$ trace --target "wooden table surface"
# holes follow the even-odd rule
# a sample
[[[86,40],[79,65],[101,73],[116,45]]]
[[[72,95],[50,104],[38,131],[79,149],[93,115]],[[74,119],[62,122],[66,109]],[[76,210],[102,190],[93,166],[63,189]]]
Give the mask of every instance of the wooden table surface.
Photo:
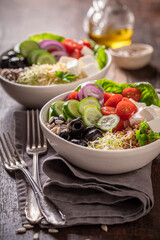
[[[4,0],[0,0],[0,52],[23,40],[29,35],[33,33],[46,32],[52,32],[72,38],[80,39],[86,36],[82,27],[82,23],[88,9],[91,4],[92,0],[41,0],[37,1],[29,0],[25,1],[19,0],[14,0],[8,1]],[[160,239],[160,191],[159,187],[160,179],[160,156],[153,162],[152,173],[152,177],[155,202],[154,207],[149,214],[135,222],[121,225],[109,226],[108,232],[104,232],[99,226],[78,226],[60,230],[60,232],[55,234],[49,234],[45,231],[40,230],[40,239],[45,240],[55,239],[62,240],[101,240],[103,239],[114,240],[118,239],[129,240],[135,239],[140,240],[156,240]],[[121,70],[112,65],[109,72],[106,77],[119,82],[149,81],[155,88],[160,88],[160,32],[159,28],[160,22],[160,0],[122,0],[123,3],[127,3],[128,7],[134,12],[136,21],[133,39],[134,42],[138,42],[151,44],[154,48],[154,54],[150,65],[138,71],[127,71]],[[21,226],[21,219],[18,211],[17,194],[15,180],[8,175],[0,164],[0,240],[28,240],[32,239],[34,231],[29,231],[25,234],[21,235],[16,235],[15,230]],[[7,130],[14,134],[13,121],[13,113],[17,110],[25,109],[13,100],[0,87],[0,133]]]

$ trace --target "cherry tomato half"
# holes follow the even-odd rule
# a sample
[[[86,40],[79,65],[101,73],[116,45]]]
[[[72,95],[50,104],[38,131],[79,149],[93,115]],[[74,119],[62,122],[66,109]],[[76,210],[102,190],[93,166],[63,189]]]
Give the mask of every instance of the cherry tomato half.
[[[81,50],[76,48],[77,49],[75,49],[70,53],[70,57],[72,57],[78,59],[84,55],[81,54]]]
[[[71,39],[64,39],[62,42],[62,43],[65,47],[68,53],[70,54],[76,49],[77,49],[81,50],[83,46],[81,46],[76,42]]]
[[[92,46],[90,42],[86,40],[83,40],[79,41],[79,44],[83,46],[87,46],[88,48],[92,49]]]
[[[119,102],[122,101],[123,97],[121,94],[116,94],[112,95],[105,103],[104,106],[116,107]]]
[[[118,124],[114,130],[113,128],[113,132],[120,131],[122,131],[124,128],[124,124],[122,119],[121,118]]]
[[[113,93],[105,92],[103,93],[104,103],[113,95],[115,95]]]
[[[137,108],[135,104],[130,101],[131,102],[127,101],[122,101],[118,103],[116,109],[116,114],[123,120],[128,120],[133,114],[137,112],[138,109]]]
[[[102,114],[105,115],[116,114],[116,109],[113,107],[105,106],[107,107],[102,107],[101,110]]]
[[[77,99],[78,91],[74,91],[70,93],[68,97],[68,100],[74,100],[72,99],[77,100],[79,99]]]
[[[133,100],[138,101],[140,100],[142,94],[140,90],[136,88],[128,87],[129,88],[125,88],[122,93],[123,96],[128,98],[132,98]]]

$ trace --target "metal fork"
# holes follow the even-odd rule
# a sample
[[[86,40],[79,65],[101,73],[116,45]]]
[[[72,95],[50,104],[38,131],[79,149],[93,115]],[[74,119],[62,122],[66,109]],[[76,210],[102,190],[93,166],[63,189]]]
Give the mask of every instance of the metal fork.
[[[23,172],[31,187],[35,195],[36,200],[41,213],[47,222],[51,224],[60,226],[65,224],[65,217],[59,209],[54,205],[50,201],[46,200],[41,190],[35,182],[30,173],[26,168],[26,165],[23,159],[21,158],[19,153],[9,133],[6,133],[9,135],[7,136],[3,133],[4,138],[4,142],[0,136],[1,147],[2,145],[2,152],[0,148],[0,153],[1,159],[5,169],[8,171],[15,171],[19,170]]]
[[[40,130],[39,117],[39,113],[38,108],[36,111],[32,110],[31,113],[31,119],[30,116],[30,111],[27,111],[27,139],[26,150],[27,154],[32,156],[33,158],[32,172],[32,176],[35,182],[36,182],[40,189],[42,189],[41,186],[39,176],[39,171],[38,156],[43,154],[46,153],[47,149],[47,144],[45,136],[42,137],[41,131]],[[37,202],[34,194],[31,188],[29,188],[27,196],[26,204],[25,209],[26,218],[31,222],[34,223],[39,223],[42,218],[42,215],[37,204]],[[36,119],[35,117],[36,114]]]

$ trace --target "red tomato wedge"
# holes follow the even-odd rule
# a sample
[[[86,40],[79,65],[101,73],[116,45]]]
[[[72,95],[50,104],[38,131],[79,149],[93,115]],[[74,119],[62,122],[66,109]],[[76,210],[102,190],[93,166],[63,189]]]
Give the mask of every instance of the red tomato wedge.
[[[70,93],[68,97],[68,100],[79,100],[77,99],[78,91],[74,91]]]
[[[105,92],[103,93],[104,103],[113,95],[115,95],[113,93]]]
[[[84,46],[86,46],[91,49],[92,49],[92,46],[90,42],[86,40],[82,40],[78,42],[81,46],[82,44],[82,48]]]
[[[122,131],[124,128],[124,124],[122,119],[121,118],[117,126],[113,131],[114,132],[118,131]]]
[[[128,87],[129,88],[125,88],[122,93],[123,96],[128,98],[132,98],[133,100],[138,101],[140,100],[142,94],[140,90],[136,88]]]
[[[132,102],[128,99],[130,98],[124,97],[123,97],[122,101]]]
[[[122,101],[118,103],[116,109],[116,114],[123,120],[128,120],[133,114],[137,112],[138,109],[137,108],[135,104],[130,101]]]
[[[119,102],[122,101],[123,97],[121,94],[116,94],[112,95],[105,103],[104,106],[116,107]]]
[[[76,48],[77,49],[75,49],[70,53],[70,57],[74,57],[74,58],[78,59],[84,55],[81,54],[81,50],[80,50]]]
[[[116,114],[116,108],[107,106],[105,107],[103,107],[102,106],[101,111],[103,115]]]

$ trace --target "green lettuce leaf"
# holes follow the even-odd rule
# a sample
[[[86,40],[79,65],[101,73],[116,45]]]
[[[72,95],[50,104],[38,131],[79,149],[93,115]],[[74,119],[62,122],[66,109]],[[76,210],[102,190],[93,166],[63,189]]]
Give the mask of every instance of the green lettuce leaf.
[[[50,33],[40,33],[42,34],[37,34],[29,36],[29,39],[34,41],[38,42],[45,39],[51,40],[55,40],[61,42],[65,39],[64,37]]]
[[[134,84],[125,83],[119,84],[113,81],[106,79],[101,79],[96,81],[96,83],[97,83],[103,87],[106,92],[122,93],[123,89],[127,88],[128,87],[138,88],[141,91],[142,95],[140,100],[138,101],[146,103],[147,107],[148,106],[152,104],[156,105],[156,106],[160,107],[160,100],[157,93],[156,92],[150,83],[146,82],[132,83]]]
[[[99,79],[101,80],[97,80],[96,83],[102,86],[106,92],[107,92],[122,93],[122,89],[123,90],[120,84],[117,83],[111,80],[105,79]]]
[[[96,59],[98,63],[99,69],[103,69],[106,65],[108,61],[108,57],[105,51],[105,47],[103,46],[99,46],[96,51],[95,56],[96,54]]]
[[[160,100],[157,93],[156,92],[150,83],[146,82],[142,82],[140,83],[136,83],[131,86],[137,88],[141,91],[142,95],[140,101],[141,102],[145,102],[147,106],[148,106],[152,104],[153,104],[160,107]]]

